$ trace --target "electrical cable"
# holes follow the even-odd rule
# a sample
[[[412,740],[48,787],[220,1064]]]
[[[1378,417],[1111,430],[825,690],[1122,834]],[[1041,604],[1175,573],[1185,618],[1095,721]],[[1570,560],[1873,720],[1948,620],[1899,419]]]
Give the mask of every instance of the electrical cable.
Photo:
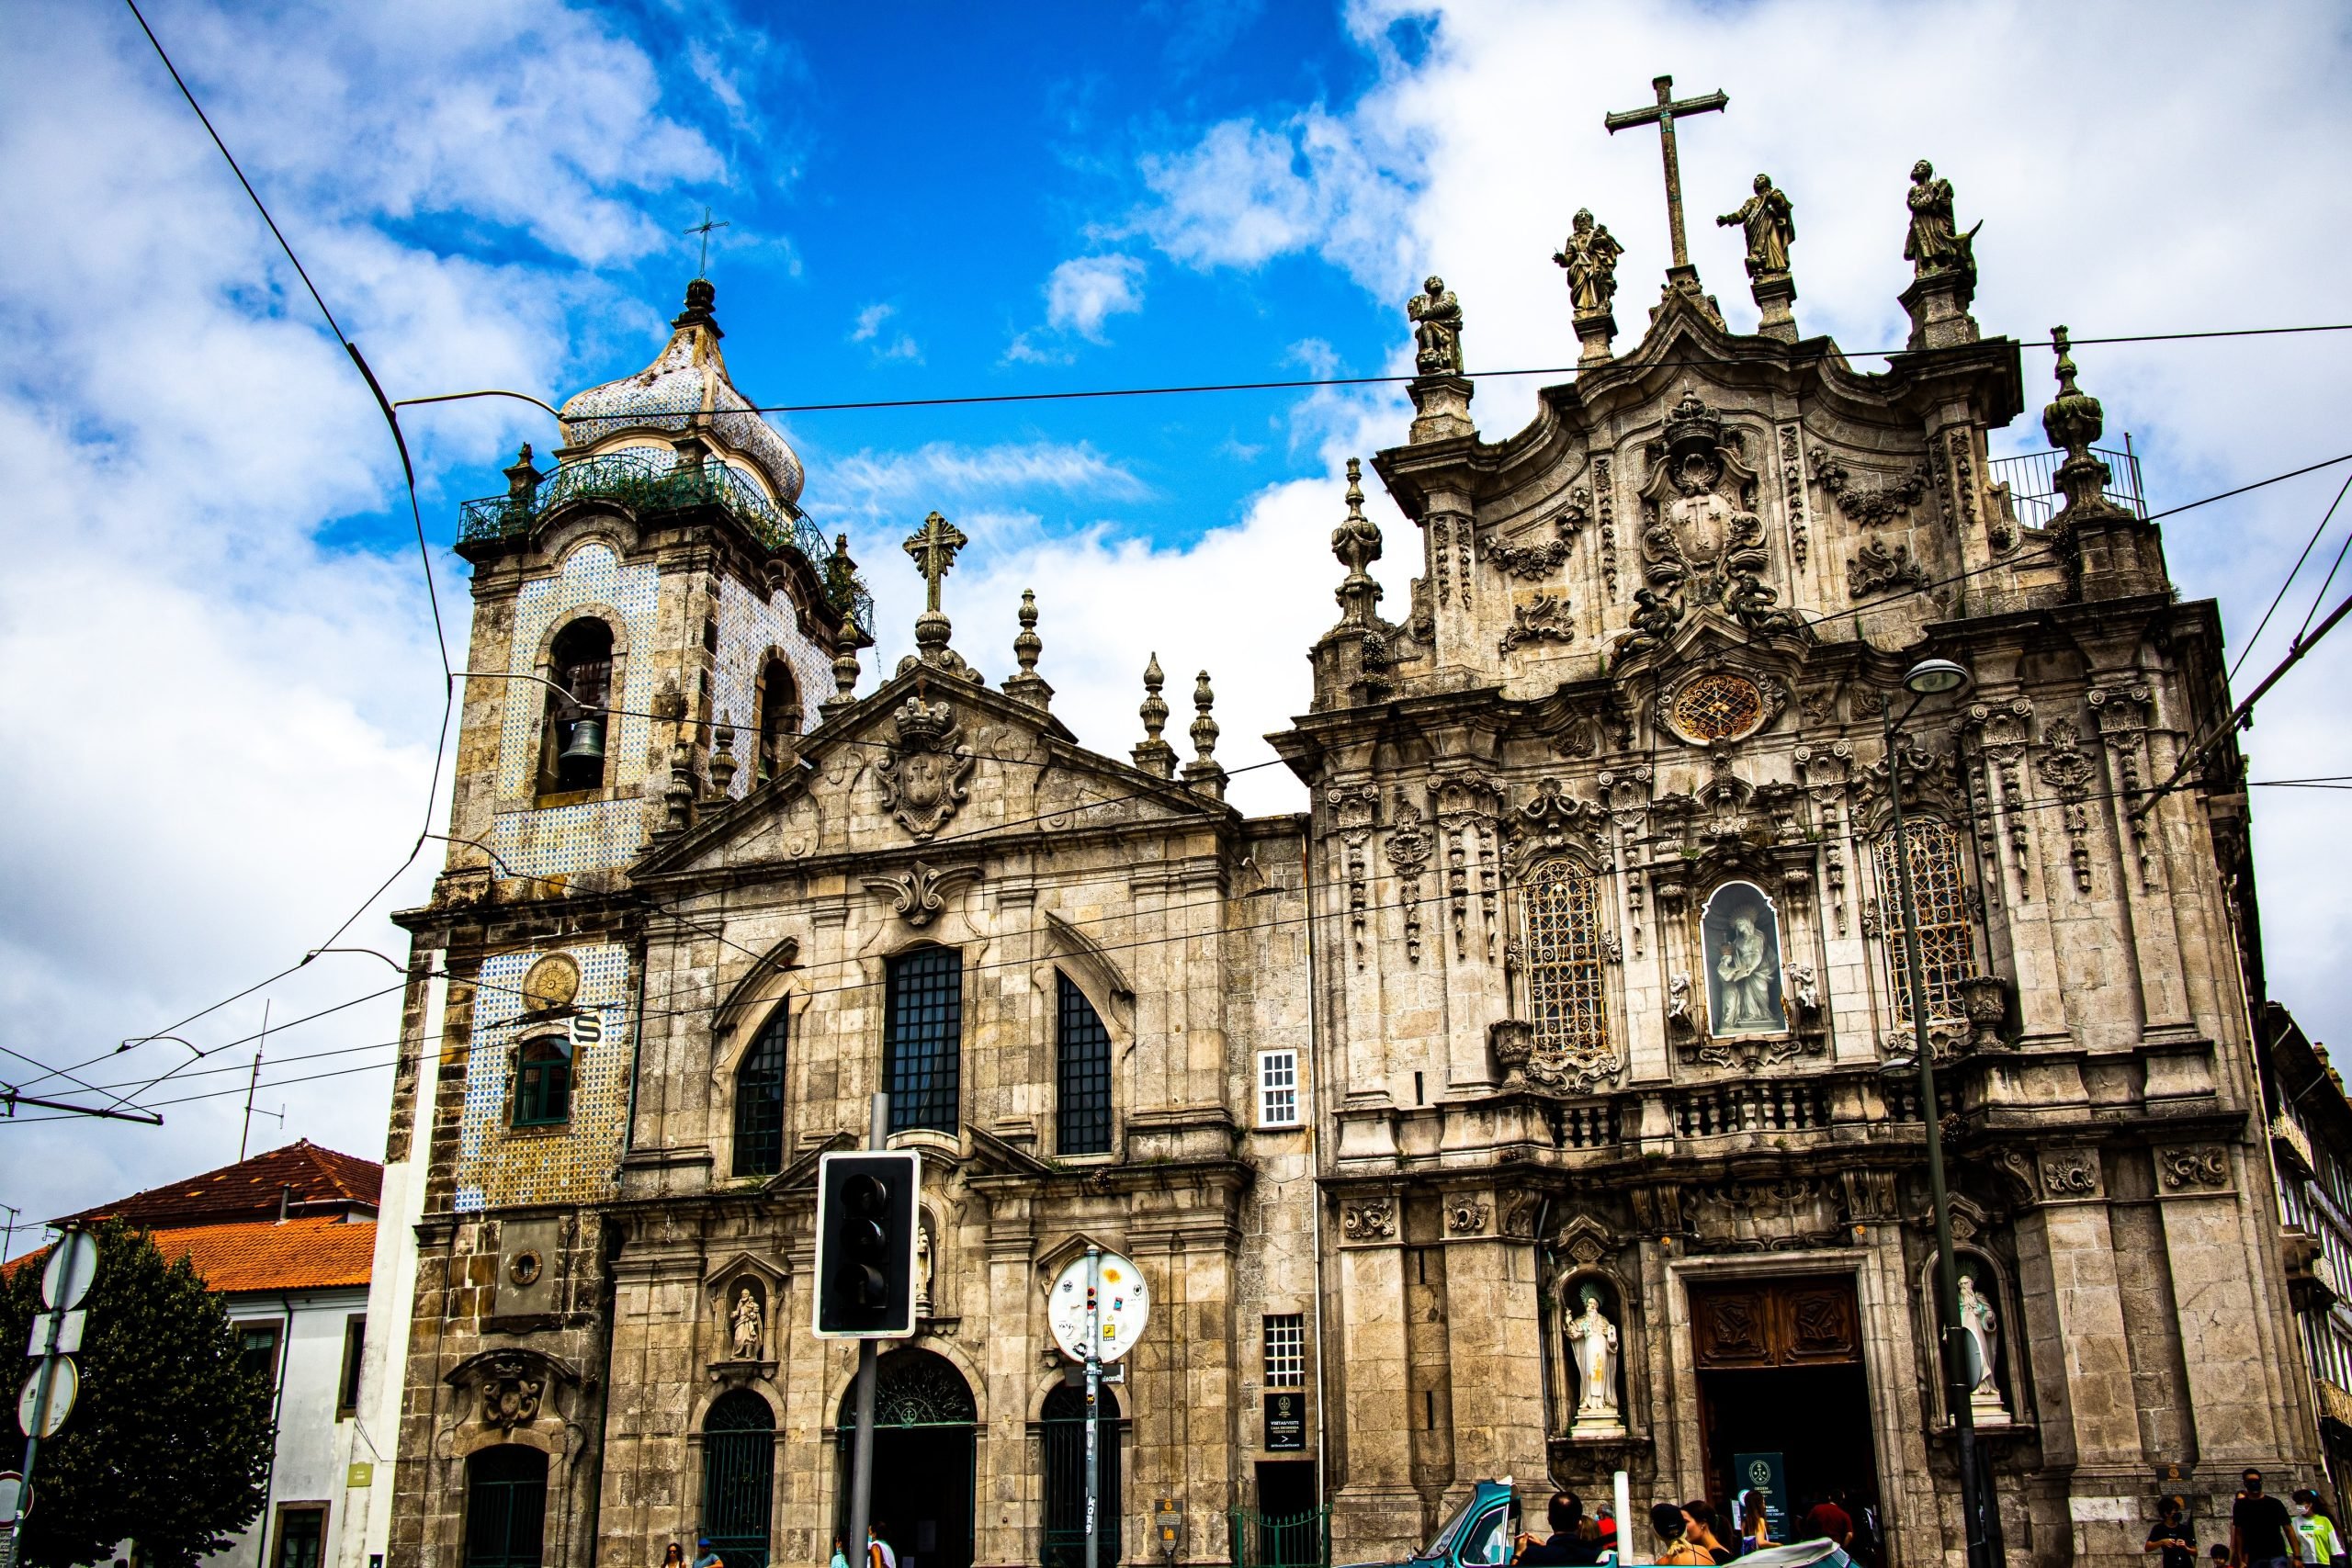
[[[2352,475],[2347,475],[2346,481],[2314,529],[2259,622],[2229,670],[2227,679],[2233,683],[2273,615],[2348,491],[2352,492]]]

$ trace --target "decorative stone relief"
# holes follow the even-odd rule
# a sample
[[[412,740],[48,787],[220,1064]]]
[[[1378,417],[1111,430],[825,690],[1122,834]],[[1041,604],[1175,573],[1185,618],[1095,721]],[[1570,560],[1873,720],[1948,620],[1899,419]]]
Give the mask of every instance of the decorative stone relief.
[[[1535,795],[1512,815],[1521,862],[1576,844],[1596,859],[1600,856],[1600,835],[1609,814],[1598,804],[1580,801],[1570,795],[1561,779],[1548,777],[1539,781]]]
[[[1957,531],[1973,534],[1976,518],[1976,506],[1972,434],[1966,427],[1955,427],[1946,432],[1945,449],[1949,453],[1952,503],[1950,521]]]
[[[1577,635],[1569,601],[1565,594],[1539,593],[1530,602],[1512,605],[1512,621],[1499,637],[1498,651],[1506,655],[1521,645],[1532,642],[1575,643]]]
[[[2033,704],[2021,695],[2004,703],[1973,705],[1968,711],[1969,723],[1977,729],[1980,747],[1998,791],[2018,897],[2031,897],[2031,848],[2028,809],[2021,792],[2020,769],[2029,743]],[[1986,813],[1980,813],[1979,843],[1988,854],[1996,853],[1996,836]]]
[[[1417,964],[1421,953],[1421,919],[1422,876],[1432,848],[1424,815],[1401,788],[1396,795],[1386,844],[1386,854],[1396,875],[1408,962]]]
[[[1598,534],[1604,586],[1607,597],[1616,599],[1619,574],[1611,458],[1604,456],[1593,458],[1594,493],[1598,520]]]
[[[2176,1191],[2193,1189],[2222,1189],[2229,1185],[2230,1174],[2226,1150],[2215,1145],[2165,1148],[2159,1155],[2158,1167],[2165,1190]]]
[[[518,1355],[494,1357],[481,1369],[480,1391],[482,1423],[506,1432],[532,1424],[538,1417],[545,1383],[545,1373],[533,1360]]]
[[[1786,704],[1786,688],[1769,677],[1734,667],[1709,669],[1679,677],[1662,687],[1657,702],[1657,716],[1667,728],[1688,744],[1703,746],[1745,739],[1775,720]]]
[[[1865,542],[1849,562],[1849,595],[1856,600],[1877,593],[1904,592],[1927,587],[1930,579],[1924,568],[1910,557],[1907,546],[1898,543],[1890,547],[1875,539]]]
[[[864,886],[871,892],[889,898],[894,913],[919,930],[945,910],[949,899],[957,890],[978,880],[979,871],[968,865],[938,869],[918,860],[910,869],[894,876],[870,876],[864,879]]]
[[[2095,1150],[2070,1150],[2044,1154],[2039,1162],[2042,1193],[2051,1198],[2089,1198],[2100,1196],[2103,1190],[2099,1160]]]
[[[2143,683],[2101,687],[2090,693],[2087,699],[2101,738],[2112,761],[2120,799],[2127,806],[2135,805],[2142,791],[2141,759],[2152,709],[2150,687]],[[2151,848],[2149,818],[2146,814],[2132,815],[2127,811],[2123,817],[2132,844],[2143,893],[2156,891],[2154,859]]]
[[[2088,818],[2085,805],[2096,769],[2079,747],[2080,732],[2072,719],[2061,718],[2052,721],[2044,731],[2045,749],[2035,765],[2042,779],[2060,793],[2064,824],[2070,841],[2070,854],[2079,892],[2088,894],[2092,889],[2091,857],[2087,842]]]
[[[1500,938],[1498,904],[1498,888],[1496,814],[1500,803],[1500,789],[1492,778],[1474,768],[1437,777],[1431,786],[1438,823],[1444,837],[1447,858],[1446,874],[1456,958],[1469,957],[1468,915],[1474,882],[1485,922],[1485,956],[1489,962],[1498,955]]]
[[[1458,1236],[1484,1234],[1489,1211],[1487,1204],[1468,1199],[1456,1199],[1448,1203],[1446,1212],[1448,1230]]]
[[[919,695],[910,697],[893,717],[894,737],[876,768],[883,805],[916,840],[932,838],[967,797],[967,784],[976,763],[972,753],[962,745],[963,733],[948,703],[929,704]]]
[[[1601,771],[1596,781],[1601,801],[1616,830],[1622,864],[1624,846],[1636,844],[1645,832],[1654,770],[1645,766]],[[1627,915],[1627,935],[1636,960],[1644,955],[1642,919],[1643,886],[1638,875],[1622,878]]]
[[[1342,1236],[1351,1240],[1376,1240],[1395,1237],[1396,1228],[1396,1214],[1395,1200],[1388,1198],[1378,1198],[1359,1202],[1343,1204],[1341,1213]]]
[[[1805,564],[1809,548],[1807,501],[1798,427],[1792,424],[1781,427],[1778,434],[1783,492],[1783,506],[1787,520],[1792,559],[1800,569]]]
[[[1352,944],[1358,968],[1365,963],[1369,895],[1366,848],[1374,826],[1378,796],[1371,784],[1337,785],[1328,790],[1326,799],[1334,829],[1340,833],[1343,847]]]
[[[1775,593],[1759,580],[1770,560],[1755,506],[1758,479],[1743,457],[1741,438],[1693,391],[1688,391],[1668,417],[1663,434],[1645,448],[1649,468],[1642,491],[1644,513],[1641,546],[1645,582],[1662,597],[1679,595],[1685,605],[1720,604],[1754,630],[1794,623],[1785,611],[1774,610]]]
[[[1873,486],[1857,483],[1838,456],[1816,448],[1814,454],[1814,475],[1837,502],[1840,511],[1852,521],[1866,526],[1884,525],[1897,521],[1924,497],[1928,480],[1925,468],[1916,465],[1907,472]]]
[[[1540,581],[1553,575],[1572,553],[1574,539],[1590,519],[1589,491],[1579,486],[1571,491],[1567,502],[1552,520],[1554,536],[1540,544],[1519,544],[1498,537],[1487,540],[1483,549],[1487,558],[1508,574],[1526,581]]]

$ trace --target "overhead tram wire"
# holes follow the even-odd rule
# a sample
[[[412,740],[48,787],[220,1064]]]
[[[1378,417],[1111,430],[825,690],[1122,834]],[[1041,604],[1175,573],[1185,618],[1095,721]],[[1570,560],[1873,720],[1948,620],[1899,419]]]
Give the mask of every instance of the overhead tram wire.
[[[1419,378],[1414,375],[1386,374],[1354,377],[1284,378],[1281,379],[789,404],[751,405],[737,412],[761,413],[808,413],[1134,398],[1407,384]],[[2073,346],[2171,342],[2352,331],[2352,322],[2242,329],[2225,329],[2092,337],[2069,336]],[[403,407],[496,397],[526,401],[560,419],[559,410],[533,395],[504,389],[480,389],[400,400],[395,406]],[[1790,362],[1810,362],[1836,358],[1890,358],[1915,352],[1909,349],[1847,350],[1833,346],[1779,356]],[[1464,378],[1495,379],[1577,374],[1578,365],[1464,371]],[[1640,369],[1685,368],[1722,364],[1719,359],[1669,357],[1639,365]],[[632,410],[625,418],[637,420],[690,416],[704,412],[698,409]],[[2052,347],[2052,340],[2018,341],[2020,349]],[[597,416],[579,423],[598,423],[625,416]]]
[[[2316,526],[2266,610],[2255,631],[2247,640],[2228,672],[2228,678],[2233,682],[2309,556],[2336,512],[2347,491],[2352,491],[2352,475],[2347,475],[2346,479]]]

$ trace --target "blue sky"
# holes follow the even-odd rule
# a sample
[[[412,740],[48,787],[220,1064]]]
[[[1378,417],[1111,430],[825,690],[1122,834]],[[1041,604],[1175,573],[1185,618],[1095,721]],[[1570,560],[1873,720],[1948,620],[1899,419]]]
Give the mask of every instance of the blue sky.
[[[1618,315],[1629,343],[1666,259],[1655,133],[1609,138],[1601,113],[1646,102],[1654,73],[1732,99],[1682,137],[1694,260],[1737,329],[1751,322],[1735,237],[1713,223],[1765,168],[1797,202],[1798,321],[1858,353],[1899,342],[1905,172],[1930,155],[1982,231],[1979,319],[2017,338],[2352,320],[2340,175],[2352,138],[2345,15],[2319,2],[2216,12],[2192,4],[1552,5],[1531,0],[914,8],[153,1],[146,11],[392,396],[505,386],[551,399],[646,364],[694,266],[683,228],[708,204],[725,220],[710,264],[737,382],[762,401],[794,402],[1399,371],[1409,358],[1402,299],[1430,271],[1460,293],[1472,367],[1567,365],[1577,353],[1554,249],[1580,205],[1626,243]],[[272,973],[349,916],[444,808],[427,797],[442,684],[390,446],[365,391],[124,9],[85,0],[0,0],[0,160],[13,178],[0,214],[0,444],[9,454],[0,636],[0,789],[16,814],[0,851],[0,1051],[78,1061]],[[789,417],[818,520],[849,533],[880,601],[881,660],[905,652],[919,586],[896,543],[934,506],[975,537],[947,590],[958,649],[994,678],[1007,672],[1020,590],[1035,587],[1057,714],[1105,751],[1134,745],[1143,662],[1216,674],[1227,766],[1246,767],[1306,697],[1306,646],[1329,623],[1343,461],[1403,439],[1402,395],[1378,388]],[[2086,349],[2083,381],[2142,449],[2159,506],[2342,452],[2352,365],[2339,338]],[[2352,964],[2352,844],[2332,795],[2266,791],[2255,814],[2273,986],[2322,1039],[2352,1023],[2333,976]],[[51,1215],[232,1156],[237,1099],[180,1104],[163,1131],[58,1122],[5,1128],[0,1202]],[[272,1035],[271,1058],[348,1052],[266,1072],[259,1140],[302,1135],[359,1153],[379,1150],[394,1010],[381,998]],[[2166,525],[2175,577],[2244,636],[2323,511],[2340,474],[2298,480]],[[468,603],[450,540],[458,501],[495,491],[515,444],[553,434],[526,406],[475,402],[411,415],[445,617],[461,637]],[[190,1093],[242,1085],[265,998],[280,1025],[390,980],[375,959],[336,956],[191,1025]],[[2331,641],[2269,699],[2249,740],[2258,777],[2352,772],[2339,716],[2352,644]],[[1483,378],[1473,410],[1489,440],[1525,423],[1537,382]],[[429,854],[362,913],[346,942],[397,949],[385,912],[427,895]],[[1419,538],[1374,491],[1392,607],[1419,567]],[[1245,809],[1296,809],[1298,790],[1272,769],[1238,781]],[[2048,359],[2036,351],[2011,447],[2037,446]],[[100,1084],[163,1071],[179,1048],[156,1043],[90,1070]],[[2279,655],[2314,582],[2249,656],[2249,678]]]

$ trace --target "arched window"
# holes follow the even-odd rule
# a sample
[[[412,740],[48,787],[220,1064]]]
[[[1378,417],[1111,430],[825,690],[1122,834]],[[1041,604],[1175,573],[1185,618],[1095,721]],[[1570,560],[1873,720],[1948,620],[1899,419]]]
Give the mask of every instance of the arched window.
[[[759,692],[757,782],[764,784],[786,772],[797,756],[796,741],[804,721],[798,685],[787,663],[778,655],[769,655],[760,676]]]
[[[1047,1393],[1040,1411],[1045,1490],[1045,1568],[1082,1568],[1085,1553],[1085,1393],[1064,1382]],[[1096,1568],[1114,1568],[1121,1561],[1121,1476],[1118,1397],[1111,1387],[1100,1389],[1098,1414],[1098,1523]]]
[[[1578,1055],[1606,1051],[1609,1032],[1604,994],[1604,957],[1599,923],[1600,879],[1567,857],[1555,857],[1537,863],[1526,875],[1522,902],[1529,1010],[1536,1049]]]
[[[1972,940],[1962,885],[1959,835],[1951,824],[1938,818],[1910,818],[1905,820],[1929,1021],[1963,1021],[1966,1015],[1959,984],[1972,973]],[[1896,1021],[1908,1025],[1913,1020],[1903,926],[1900,882],[1894,839],[1890,834],[1874,844],[1880,895],[1881,923]]]
[[[738,1388],[720,1396],[713,1404],[704,1423],[704,1477],[701,1527],[727,1568],[767,1568],[774,1483],[775,1419],[767,1402],[751,1389]]]
[[[568,1121],[571,1082],[571,1043],[567,1036],[548,1035],[526,1040],[518,1049],[514,1121],[515,1126],[558,1125]]]
[[[608,716],[614,635],[605,620],[582,615],[563,627],[551,644],[548,679],[554,686],[546,694],[541,794],[597,790],[605,784]]]
[[[542,1559],[548,1456],[538,1450],[514,1442],[479,1450],[466,1461],[466,1517],[463,1568],[538,1568]]]
[[[739,1177],[775,1174],[783,1167],[785,1074],[789,1015],[788,1002],[778,1002],[736,1072],[732,1173]]]
[[[1057,1153],[1065,1155],[1109,1153],[1112,1145],[1111,1089],[1111,1041],[1106,1030],[1086,995],[1064,975],[1057,970]]]
[[[958,1128],[960,1077],[961,987],[960,952],[950,947],[924,947],[890,958],[888,968],[885,1081],[890,1086],[889,1131],[926,1128],[954,1134]]]

